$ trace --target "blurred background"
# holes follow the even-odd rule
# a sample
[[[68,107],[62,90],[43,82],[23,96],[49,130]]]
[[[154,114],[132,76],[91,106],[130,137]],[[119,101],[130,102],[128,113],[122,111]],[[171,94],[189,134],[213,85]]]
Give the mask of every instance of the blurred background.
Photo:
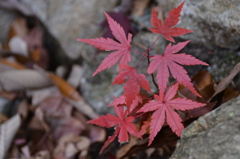
[[[174,151],[178,137],[148,148],[145,139],[141,142],[134,138],[129,147],[123,148],[116,142],[101,155],[97,155],[108,135],[112,135],[113,129],[108,130],[87,124],[86,121],[108,113],[113,113],[113,109],[106,106],[113,101],[113,96],[118,97],[123,93],[123,85],[109,86],[119,71],[116,66],[100,73],[94,77],[91,76],[104,58],[108,55],[108,51],[100,51],[91,46],[75,40],[79,38],[84,39],[103,37],[114,38],[105,19],[104,12],[106,12],[123,27],[125,32],[133,34],[132,47],[139,52],[145,52],[158,36],[150,32],[151,24],[151,11],[154,7],[158,13],[158,18],[164,20],[170,10],[178,6],[183,0],[42,0],[0,0],[0,92],[0,159],[10,158],[37,159],[73,159],[96,158],[169,158]],[[204,98],[201,102],[207,102],[213,95],[218,82],[229,75],[233,76],[226,82],[231,84],[224,88],[225,94],[220,97],[221,104],[239,95],[240,85],[238,70],[234,69],[238,73],[229,74],[240,60],[240,2],[236,0],[226,1],[210,0],[186,0],[181,15],[181,19],[177,26],[195,31],[175,39],[177,43],[191,39],[191,42],[181,51],[192,55],[209,64],[209,67],[201,66],[185,67],[195,83],[196,88]],[[162,54],[168,42],[161,37],[156,43],[149,54]],[[146,58],[138,68],[140,73],[144,73],[148,66]],[[137,54],[132,53],[133,59],[132,64],[136,64],[142,57]],[[151,81],[150,75],[147,80]],[[214,108],[212,107],[205,114]]]

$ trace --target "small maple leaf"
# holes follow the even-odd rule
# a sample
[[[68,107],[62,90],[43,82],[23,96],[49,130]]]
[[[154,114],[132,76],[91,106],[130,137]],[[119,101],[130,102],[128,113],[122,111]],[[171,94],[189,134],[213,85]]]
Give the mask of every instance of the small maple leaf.
[[[143,74],[138,74],[135,68],[130,67],[132,66],[124,65],[119,65],[120,69],[120,73],[117,75],[112,84],[112,85],[117,84],[121,84],[127,81],[125,85],[124,86],[124,93],[126,105],[130,110],[134,110],[131,107],[131,106],[135,100],[135,102],[139,101],[138,96],[140,93],[140,86],[149,92],[152,93],[149,82],[146,80],[146,76]]]
[[[175,40],[171,37],[175,37],[180,36],[184,34],[193,32],[193,31],[181,28],[176,27],[174,28],[171,27],[175,26],[179,21],[180,13],[185,2],[182,2],[178,7],[170,11],[167,17],[164,21],[164,23],[163,25],[161,20],[157,18],[157,13],[155,9],[152,10],[151,24],[155,27],[150,29],[153,33],[158,33],[162,34],[165,38],[167,40],[172,41],[170,42],[175,42]]]
[[[160,90],[160,94],[163,94],[167,86],[169,75],[169,70],[174,78],[181,84],[189,88],[190,92],[191,91],[198,96],[201,97],[201,96],[195,89],[190,81],[191,81],[190,77],[187,74],[186,70],[181,66],[178,64],[185,65],[204,65],[208,66],[208,64],[199,60],[192,56],[184,53],[175,54],[179,51],[184,47],[190,42],[190,40],[185,42],[181,42],[177,44],[172,46],[171,42],[166,48],[163,55],[156,55],[152,57],[153,61],[150,63],[147,73],[151,74],[156,70],[158,69],[157,76],[157,80],[158,86]]]
[[[128,142],[129,138],[129,137],[128,133],[133,135],[137,137],[139,137],[139,133],[138,130],[132,122],[136,119],[132,116],[126,116],[128,112],[123,110],[125,109],[121,106],[114,106],[115,111],[117,115],[117,117],[110,114],[108,114],[105,116],[101,116],[95,119],[89,121],[87,122],[93,124],[98,125],[103,127],[107,127],[107,128],[115,126],[115,133],[110,137],[108,139],[105,143],[100,152],[101,153],[115,138],[118,134],[118,141],[121,143]]]
[[[126,105],[126,99],[124,95],[119,96],[118,98],[114,97],[114,101],[110,104],[107,106],[122,106]],[[139,104],[140,103],[144,102],[143,101],[143,97],[139,95],[136,95],[136,96],[131,105],[129,109],[127,110],[132,113],[132,112]]]
[[[94,39],[76,39],[79,41],[85,42],[98,48],[101,50],[105,50],[109,51],[114,50],[118,50],[116,51],[115,51],[110,54],[105,58],[97,69],[92,76],[94,76],[98,73],[108,68],[109,68],[119,61],[119,60],[121,57],[120,64],[126,64],[131,61],[130,50],[131,46],[130,44],[132,36],[133,35],[129,33],[127,39],[125,33],[122,27],[115,21],[105,12],[104,13],[108,21],[110,29],[111,29],[112,33],[114,36],[119,42],[116,42],[115,40],[107,38],[102,38],[102,37]]]
[[[178,83],[176,83],[167,90],[165,94],[155,95],[154,96],[155,101],[151,101],[143,106],[138,112],[144,112],[155,111],[152,115],[150,125],[150,135],[149,140],[150,138],[148,145],[151,145],[152,142],[155,137],[162,127],[165,121],[165,117],[167,123],[175,134],[176,133],[177,136],[180,136],[184,128],[181,117],[174,111],[174,109],[183,111],[200,107],[204,106],[206,104],[196,102],[188,99],[183,98],[179,98],[173,99],[177,91],[178,87]]]

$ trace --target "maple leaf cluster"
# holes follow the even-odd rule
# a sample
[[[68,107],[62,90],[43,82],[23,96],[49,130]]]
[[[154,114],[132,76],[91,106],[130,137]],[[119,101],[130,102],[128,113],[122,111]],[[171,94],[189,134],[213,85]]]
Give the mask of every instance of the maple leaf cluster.
[[[209,65],[192,56],[184,53],[179,53],[190,41],[181,42],[175,45],[169,43],[162,55],[155,55],[150,57],[149,54],[151,47],[146,51],[144,56],[151,59],[147,72],[149,74],[153,74],[157,69],[156,78],[159,92],[153,93],[151,90],[150,85],[144,74],[138,74],[136,67],[132,67],[127,64],[131,61],[131,47],[132,35],[129,33],[127,37],[122,27],[106,13],[104,13],[107,19],[110,28],[115,38],[115,40],[107,38],[85,39],[78,39],[78,40],[94,46],[102,50],[113,51],[105,58],[97,69],[93,74],[93,76],[104,70],[113,66],[119,61],[119,73],[115,78],[112,84],[124,84],[124,94],[117,98],[114,97],[114,101],[108,106],[113,106],[117,116],[114,116],[110,114],[88,121],[88,123],[95,124],[104,127],[115,127],[115,133],[107,140],[102,148],[100,154],[118,135],[118,140],[120,143],[127,142],[130,134],[140,138],[146,132],[146,128],[150,127],[149,145],[151,144],[157,134],[166,122],[177,136],[180,136],[184,128],[181,117],[179,115],[175,110],[182,111],[188,110],[204,106],[204,103],[200,103],[184,98],[175,98],[178,90],[178,85],[181,84],[188,88],[191,92],[200,97],[200,94],[195,89],[186,71],[181,65]],[[182,2],[178,7],[170,11],[164,22],[157,18],[157,12],[154,10],[152,11],[151,22],[154,28],[149,29],[156,34],[163,35],[165,39],[171,42],[175,42],[173,38],[193,31],[181,28],[174,27],[179,21],[180,13],[185,2]],[[143,117],[146,112],[153,112],[151,116],[151,122],[145,121],[140,131],[133,123],[135,119]],[[170,75],[178,81],[168,88],[168,82]],[[148,93],[141,93],[143,89]]]

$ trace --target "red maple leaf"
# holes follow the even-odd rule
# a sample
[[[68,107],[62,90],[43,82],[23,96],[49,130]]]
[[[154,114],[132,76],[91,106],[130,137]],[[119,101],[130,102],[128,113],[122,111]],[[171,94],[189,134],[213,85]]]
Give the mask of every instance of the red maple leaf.
[[[140,138],[138,130],[132,122],[136,119],[132,116],[126,116],[128,112],[123,110],[125,109],[121,106],[114,106],[115,111],[117,115],[117,117],[110,114],[108,114],[105,116],[101,116],[95,119],[89,121],[87,122],[93,124],[98,125],[103,127],[107,127],[107,128],[115,126],[115,133],[110,137],[108,139],[105,143],[100,152],[101,153],[115,138],[118,134],[118,141],[121,143],[128,142],[129,138],[129,137],[128,133]]]
[[[153,33],[158,33],[162,34],[165,38],[166,39],[172,42],[176,42],[175,41],[172,37],[176,37],[184,34],[193,32],[193,31],[181,28],[176,27],[174,28],[171,27],[175,26],[179,21],[180,13],[185,2],[182,2],[178,7],[170,11],[167,17],[164,21],[164,23],[163,25],[161,20],[157,18],[157,13],[155,9],[152,10],[151,24],[155,27],[150,29]]]
[[[118,50],[116,51],[115,51],[110,54],[105,58],[97,69],[92,76],[94,76],[98,73],[108,68],[109,68],[119,61],[119,60],[121,57],[120,64],[126,64],[131,61],[130,50],[131,46],[130,44],[132,36],[133,35],[129,33],[127,39],[125,33],[122,27],[115,21],[106,13],[104,12],[105,15],[108,21],[110,29],[111,29],[112,33],[114,36],[119,42],[116,42],[115,40],[107,38],[102,38],[102,37],[94,39],[76,39],[79,41],[85,42],[98,48],[101,50],[111,51],[112,50]]]
[[[125,85],[124,86],[124,93],[126,106],[130,109],[130,111],[134,109],[135,108],[131,108],[131,104],[132,105],[134,101],[136,102],[140,101],[138,97],[138,96],[140,93],[140,86],[149,92],[152,93],[149,82],[146,80],[146,76],[143,74],[138,74],[135,68],[133,68],[127,65],[119,65],[120,69],[120,73],[117,75],[112,84],[112,85],[117,84],[121,84],[127,81]],[[134,104],[135,106],[137,105],[135,104]]]
[[[150,135],[149,140],[150,138],[148,145],[152,145],[151,144],[154,138],[160,130],[165,122],[165,118],[168,125],[169,125],[173,132],[175,132],[177,136],[180,136],[182,131],[184,128],[181,117],[174,111],[174,109],[183,111],[187,110],[204,106],[206,104],[196,102],[188,99],[183,98],[179,98],[173,99],[178,89],[178,83],[176,83],[167,90],[165,94],[155,95],[154,96],[155,101],[151,101],[143,106],[138,112],[144,112],[155,111],[152,115],[151,119],[150,128]]]
[[[153,61],[150,64],[148,69],[148,73],[151,74],[156,70],[158,69],[157,76],[157,80],[158,86],[160,90],[160,94],[163,94],[167,86],[169,75],[169,70],[174,78],[181,84],[189,88],[190,92],[191,91],[198,96],[201,97],[195,89],[190,81],[191,81],[190,77],[187,74],[186,70],[181,66],[178,64],[185,65],[204,65],[208,66],[208,64],[201,61],[190,55],[183,53],[175,54],[188,44],[191,41],[185,41],[187,42],[182,42],[172,46],[171,42],[168,46],[167,46],[165,51],[164,51],[163,55],[156,55],[152,57]]]
[[[119,96],[118,98],[114,97],[114,101],[110,104],[107,106],[122,106],[126,105],[126,99],[124,95]],[[136,96],[131,105],[128,111],[131,112],[132,115],[132,111],[139,105],[140,102],[142,105],[143,99],[145,97],[139,96],[141,95],[136,95]]]

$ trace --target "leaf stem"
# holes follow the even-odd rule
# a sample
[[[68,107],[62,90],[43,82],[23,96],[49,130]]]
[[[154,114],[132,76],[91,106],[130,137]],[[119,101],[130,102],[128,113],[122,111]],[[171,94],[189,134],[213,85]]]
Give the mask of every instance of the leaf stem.
[[[157,91],[158,89],[159,91],[158,86],[155,80],[154,74],[153,73],[151,74],[152,80],[154,84],[157,89]],[[150,65],[150,59],[148,58],[148,66]],[[148,56],[149,57],[149,53],[148,52]]]
[[[149,57],[145,55],[144,54],[136,65],[135,68],[141,63],[144,57],[148,57],[146,58],[149,59]],[[144,53],[147,54],[147,52]]]
[[[157,41],[157,39],[158,41],[161,36],[161,33],[157,38],[148,49],[147,52],[147,56],[150,57],[150,51],[154,45]],[[152,80],[154,84],[157,89],[157,91],[158,89],[159,91],[158,86],[155,80],[154,74],[151,74]],[[148,67],[150,64],[150,60],[148,57]]]
[[[145,114],[147,112],[144,112],[135,117],[136,118],[138,118]]]
[[[160,34],[157,39],[153,42],[151,46],[148,48],[150,54],[150,51],[155,43],[158,41],[161,36],[161,34]]]
[[[148,56],[144,55],[147,53],[142,53],[138,51],[131,48],[131,50],[146,57],[148,58]]]

